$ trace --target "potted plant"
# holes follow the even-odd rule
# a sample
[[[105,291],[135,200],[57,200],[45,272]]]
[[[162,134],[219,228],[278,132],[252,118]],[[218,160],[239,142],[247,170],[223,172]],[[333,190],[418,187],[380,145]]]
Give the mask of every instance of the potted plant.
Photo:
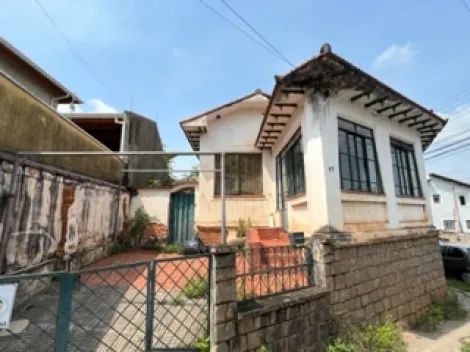
[[[251,226],[251,221],[249,218],[246,222],[246,220],[240,218],[237,223],[236,232],[236,238],[231,239],[229,242],[230,245],[234,245],[240,248],[244,248],[245,247],[246,237],[248,230]]]

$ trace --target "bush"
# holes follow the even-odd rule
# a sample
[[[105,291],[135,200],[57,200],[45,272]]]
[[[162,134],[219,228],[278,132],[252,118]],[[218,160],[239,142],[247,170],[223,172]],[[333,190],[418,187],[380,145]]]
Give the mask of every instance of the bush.
[[[367,325],[360,328],[350,327],[343,329],[342,336],[335,338],[327,347],[326,352],[367,352],[371,351],[378,352],[406,352],[406,346],[403,340],[400,328],[388,318],[385,321],[379,324]]]
[[[193,347],[197,348],[201,351],[199,352],[209,352],[210,350],[210,340],[208,336],[201,336],[196,339],[197,340],[193,343]]]
[[[158,249],[158,252],[165,253],[179,253],[179,252],[181,248],[181,244],[179,243],[170,243],[172,244],[168,244],[164,245]]]
[[[208,281],[201,277],[197,277],[199,278],[189,280],[181,291],[187,298],[192,299],[204,297],[204,296],[208,291]]]
[[[449,292],[445,297],[433,297],[431,306],[428,312],[422,315],[418,318],[414,327],[419,330],[429,332],[436,331],[438,326],[445,320],[449,320],[462,319],[466,317],[467,313],[461,306],[457,296],[453,293]]]

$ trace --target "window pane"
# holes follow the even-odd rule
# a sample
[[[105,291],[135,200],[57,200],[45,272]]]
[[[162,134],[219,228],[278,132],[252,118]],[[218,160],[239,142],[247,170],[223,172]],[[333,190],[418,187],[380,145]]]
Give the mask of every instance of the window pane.
[[[338,127],[341,129],[347,130],[353,132],[355,131],[354,124],[351,122],[344,120],[340,118],[339,120],[338,118]]]
[[[351,168],[351,179],[354,180],[359,180],[358,171],[357,158],[351,156],[349,157]]]
[[[370,129],[357,125],[356,132],[361,135],[367,137],[372,137],[372,133]]]
[[[367,184],[367,175],[366,177],[367,172],[366,167],[366,163],[364,159],[358,159],[359,173],[360,181],[362,182],[366,182]],[[367,187],[366,188],[367,190]]]
[[[280,182],[282,186],[282,191],[284,194],[280,197],[292,196],[304,192],[305,188],[304,175],[304,161],[301,135],[297,133],[276,158],[280,161],[278,167],[281,171],[281,178]],[[281,190],[277,191],[281,193]]]
[[[262,194],[262,169],[261,165],[262,161],[261,154],[248,154],[244,155],[242,153],[239,157],[240,190],[240,194],[249,195],[258,195]]]
[[[340,154],[340,164],[341,176],[342,178],[351,179],[351,176],[349,162],[349,158],[348,156],[344,154]]]
[[[339,131],[339,149],[340,153],[348,153],[347,137],[345,132],[343,131]]]
[[[355,144],[354,135],[349,134],[348,137],[348,146],[349,154],[352,156],[356,156],[356,151]]]
[[[376,183],[377,181],[377,173],[375,161],[369,161],[368,164],[369,170],[370,182],[372,183]]]
[[[352,190],[352,185],[350,180],[348,180],[344,179],[343,182],[343,189],[346,190]]]
[[[367,157],[369,160],[375,160],[375,155],[373,141],[370,139],[366,139],[366,143]]]

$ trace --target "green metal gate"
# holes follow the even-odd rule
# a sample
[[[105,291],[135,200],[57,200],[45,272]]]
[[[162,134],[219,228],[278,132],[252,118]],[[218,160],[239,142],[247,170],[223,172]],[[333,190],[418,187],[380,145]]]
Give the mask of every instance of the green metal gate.
[[[181,243],[191,238],[194,232],[193,225],[194,227],[194,190],[190,189],[177,192],[171,194],[170,199],[169,224],[169,236],[170,242],[176,242]]]
[[[0,285],[13,283],[18,285],[12,321],[14,321],[9,330],[3,330],[0,336],[0,351],[5,352],[30,351],[39,352],[72,352],[104,351],[108,352],[147,351],[199,351],[198,342],[206,341],[208,335],[209,315],[210,255],[198,255],[179,258],[158,259],[152,261],[131,263],[88,269],[76,272],[61,272],[0,277]]]

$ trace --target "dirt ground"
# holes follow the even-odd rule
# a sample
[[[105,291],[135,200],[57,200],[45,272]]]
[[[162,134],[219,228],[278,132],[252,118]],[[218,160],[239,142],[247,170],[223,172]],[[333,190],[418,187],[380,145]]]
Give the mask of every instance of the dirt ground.
[[[460,352],[461,345],[461,341],[470,339],[470,294],[466,293],[459,294],[457,294],[464,308],[469,312],[469,316],[465,320],[453,321],[447,321],[442,324],[436,332],[428,333],[412,331],[408,331],[403,334],[408,346],[408,352]]]

